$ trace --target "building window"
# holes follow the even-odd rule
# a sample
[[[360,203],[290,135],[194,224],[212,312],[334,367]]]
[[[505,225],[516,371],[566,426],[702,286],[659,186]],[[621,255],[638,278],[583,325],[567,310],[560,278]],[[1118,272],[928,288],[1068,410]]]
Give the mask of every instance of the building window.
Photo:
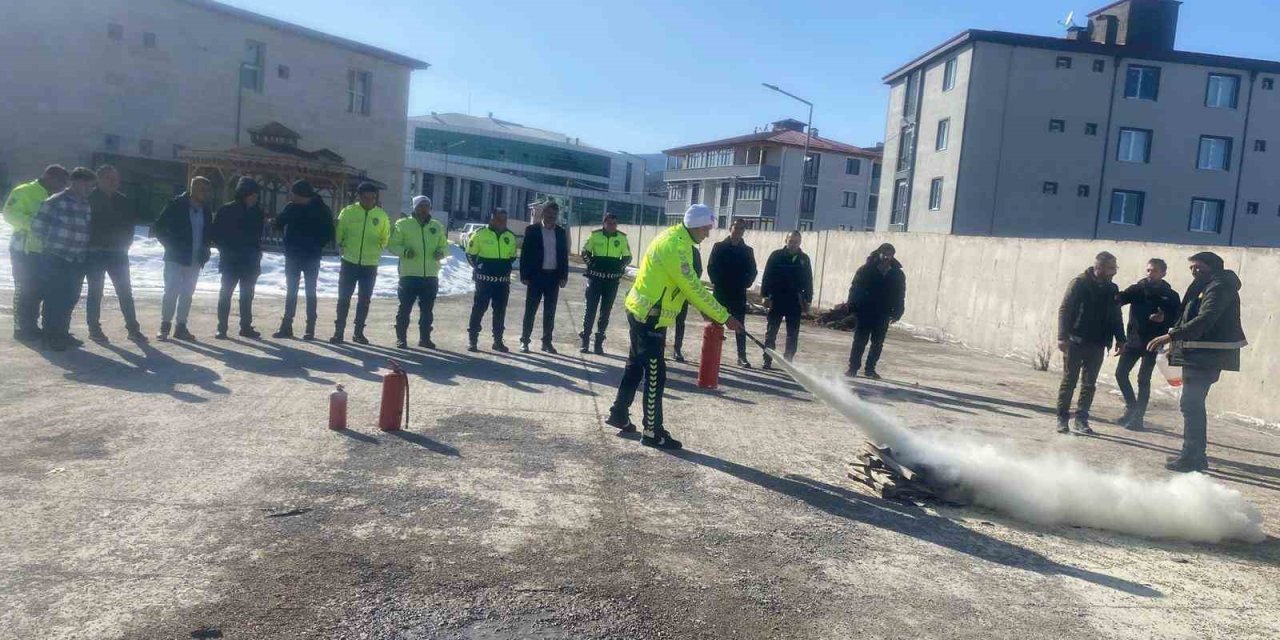
[[[856,208],[857,206],[858,193],[851,191],[844,191],[842,194],[842,207],[847,208]]]
[[[684,183],[668,184],[668,201],[684,201],[687,197],[687,184]]]
[[[121,41],[123,38],[123,25],[116,23],[109,23],[107,31],[108,38],[113,41]]]
[[[1055,66],[1059,69],[1072,69],[1072,58],[1068,56],[1057,56]]]
[[[372,76],[370,72],[351,69],[348,73],[348,99],[347,112],[365,115],[370,115],[370,99]]]
[[[878,207],[878,202],[879,198],[878,195],[872,194],[868,196],[867,203],[867,207],[868,213],[873,214],[875,213]]]
[[[765,200],[776,200],[776,185],[765,183],[756,182],[754,183],[739,183],[737,186],[737,200],[741,201],[746,200],[754,201]]]
[[[729,182],[722,182],[719,186],[719,207],[727,207],[729,204],[729,198],[731,186]]]
[[[690,204],[701,204],[701,199],[702,185],[699,183],[693,183],[690,188]]]
[[[1101,73],[1105,71],[1106,64],[1105,60],[1099,59],[1095,59],[1092,64],[1092,71]]]
[[[889,224],[901,228],[905,229],[909,215],[910,188],[906,179],[897,179],[895,185],[891,213]]]
[[[104,138],[104,148],[110,152],[117,152],[119,148],[120,140],[119,136],[114,134],[106,134]]]
[[[241,87],[256,92],[261,92],[263,87],[265,44],[256,41],[246,40],[244,54],[240,69]]]
[[[149,32],[144,32],[143,37],[143,44],[144,48],[152,49],[156,48],[157,44],[157,38],[156,34]]]
[[[1078,197],[1089,197],[1090,193],[1090,185],[1080,184],[1077,189],[1077,193]]]
[[[1149,100],[1153,101],[1157,99],[1160,76],[1160,68],[1156,67],[1137,65],[1129,65],[1126,72],[1124,97],[1130,99]]]
[[[1060,119],[1051,119],[1049,122],[1049,132],[1065,132],[1065,121]]]
[[[1204,170],[1229,171],[1232,140],[1229,138],[1213,136],[1201,136],[1197,164],[1197,168]]]
[[[817,187],[811,187],[805,186],[802,191],[800,212],[803,214],[813,214],[815,210],[817,191]]]
[[[897,171],[903,171],[911,167],[911,157],[914,146],[914,127],[910,126],[905,126],[900,129],[898,154]]]
[[[802,220],[798,222],[798,230],[803,231],[812,231],[813,227],[813,221],[809,220]]]
[[[1119,142],[1117,148],[1117,162],[1149,163],[1152,132],[1144,129],[1121,128],[1119,132]]]
[[[420,194],[426,196],[434,201],[435,197],[434,192],[434,174],[424,173],[421,176],[421,187]]]
[[[804,172],[804,177],[806,181],[811,181],[816,180],[820,172],[821,154],[811,152],[805,159]]]
[[[1085,135],[1096,136],[1098,132],[1098,123],[1086,123],[1085,128]]]
[[[1137,191],[1121,190],[1113,190],[1109,222],[1113,224],[1131,225],[1136,226],[1141,224],[1145,197],[1145,193]]]
[[[1267,77],[1262,79],[1262,90],[1274,90],[1274,78]]]
[[[846,161],[845,173],[848,175],[860,175],[861,167],[861,160],[857,158],[847,158]]]
[[[1254,149],[1257,152],[1266,152],[1267,146],[1266,140],[1260,140],[1255,140]]]
[[[942,90],[944,92],[952,90],[955,86],[957,69],[957,58],[950,58],[944,65],[944,70]]]
[[[152,140],[148,139],[141,139],[139,142],[139,151],[141,155],[148,156],[152,155],[154,145]]]
[[[1247,203],[1246,209],[1246,213],[1250,215],[1256,215],[1259,213],[1260,203],[1252,201]]]
[[[942,201],[943,178],[940,177],[932,179],[930,187],[929,202],[928,209],[934,211],[940,210]]]
[[[1192,202],[1189,223],[1189,230],[1194,232],[1211,233],[1220,233],[1223,212],[1225,203],[1221,200],[1194,198]]]
[[[278,65],[277,71],[278,75],[278,78],[286,80],[290,78],[290,68],[286,65]]]
[[[1058,182],[1047,181],[1042,184],[1042,194],[1047,195],[1058,195]]]
[[[1205,106],[1215,108],[1228,108],[1235,109],[1238,105],[1238,92],[1240,80],[1240,76],[1224,74],[1210,73],[1208,77]]]
[[[763,147],[750,147],[747,152],[747,165],[762,165],[766,163],[767,155],[767,149]]]
[[[935,143],[935,150],[939,151],[946,150],[949,144],[949,131],[950,119],[943,119],[938,122]]]

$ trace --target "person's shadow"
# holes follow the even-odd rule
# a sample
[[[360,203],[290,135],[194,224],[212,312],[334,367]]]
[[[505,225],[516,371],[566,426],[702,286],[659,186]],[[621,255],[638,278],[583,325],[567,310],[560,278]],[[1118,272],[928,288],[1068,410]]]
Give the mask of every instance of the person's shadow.
[[[221,376],[212,369],[179,361],[147,344],[138,345],[141,354],[108,343],[103,347],[117,356],[120,360],[105,357],[84,349],[53,355],[46,352],[40,352],[50,363],[65,370],[64,376],[68,381],[138,393],[163,393],[183,402],[194,403],[207,402],[205,397],[177,389],[179,385],[195,386],[207,393],[221,395],[231,394],[230,390],[220,384]]]

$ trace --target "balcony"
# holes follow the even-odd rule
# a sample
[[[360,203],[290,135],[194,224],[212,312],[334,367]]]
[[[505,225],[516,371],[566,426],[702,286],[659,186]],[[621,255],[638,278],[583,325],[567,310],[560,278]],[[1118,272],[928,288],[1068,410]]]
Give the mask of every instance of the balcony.
[[[667,169],[664,174],[664,180],[673,181],[719,180],[737,178],[762,178],[775,181],[779,179],[780,167],[775,165],[767,165],[754,164],[752,165],[735,165],[689,169]]]

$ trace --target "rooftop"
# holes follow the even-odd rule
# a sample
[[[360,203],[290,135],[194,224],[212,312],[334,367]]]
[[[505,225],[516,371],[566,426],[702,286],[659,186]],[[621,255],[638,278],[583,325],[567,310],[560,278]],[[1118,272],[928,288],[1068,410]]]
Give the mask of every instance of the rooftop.
[[[765,142],[787,146],[803,148],[806,141],[806,133],[792,129],[759,132],[745,135],[705,142],[692,144],[670,149],[663,152],[668,155],[703,149],[723,147],[756,142]],[[878,158],[882,156],[881,152],[870,150],[814,135],[809,141],[809,147],[813,150],[834,152],[871,158]]]
[[[527,126],[496,118],[491,113],[487,118],[457,113],[432,113],[428,115],[409,117],[410,124],[427,125],[437,124],[455,128],[469,129],[483,133],[498,133],[573,146],[609,154],[613,152],[581,142],[578,138],[561,133]]]

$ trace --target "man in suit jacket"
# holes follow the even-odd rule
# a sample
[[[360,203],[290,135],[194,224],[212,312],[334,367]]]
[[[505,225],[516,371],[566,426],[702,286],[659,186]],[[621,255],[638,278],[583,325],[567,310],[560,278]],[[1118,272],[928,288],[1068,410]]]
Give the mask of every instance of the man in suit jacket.
[[[552,343],[555,316],[559,290],[568,284],[568,235],[564,228],[557,225],[559,206],[552,201],[542,207],[539,224],[529,226],[526,230],[520,255],[520,280],[527,288],[527,293],[521,338],[521,352],[528,353],[536,313],[540,300],[543,306],[543,319],[542,352],[557,353]]]

